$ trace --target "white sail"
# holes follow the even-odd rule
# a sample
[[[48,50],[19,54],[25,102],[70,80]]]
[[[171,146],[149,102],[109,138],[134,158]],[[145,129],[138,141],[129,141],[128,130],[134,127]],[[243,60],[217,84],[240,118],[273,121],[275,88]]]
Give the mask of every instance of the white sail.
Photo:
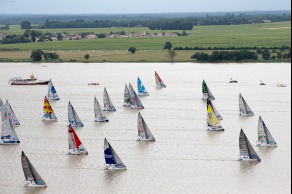
[[[155,75],[156,87],[161,88],[166,88],[166,86],[156,71],[155,70]]]
[[[25,177],[25,180],[26,186],[31,187],[41,187],[46,188],[47,186],[43,179],[42,178],[31,163],[27,157],[24,153],[25,152],[22,152],[21,159],[22,166]]]
[[[20,141],[13,127],[11,119],[8,116],[6,111],[5,114],[3,118],[3,121],[1,135],[0,144],[4,145],[7,144],[19,144],[20,142]]]
[[[81,121],[77,113],[72,105],[70,101],[69,100],[68,109],[68,123],[72,125],[74,127],[83,127],[84,125]]]
[[[246,102],[242,95],[243,94],[240,94],[239,99],[239,104],[240,114],[243,116],[254,116],[254,113]]]
[[[255,161],[259,161],[260,163],[261,159],[260,158],[252,146],[250,142],[246,136],[243,130],[241,130],[239,139],[240,157],[240,161],[250,161],[248,160]]]
[[[9,102],[8,101],[7,99],[6,102],[4,106],[4,110],[2,111],[6,112],[5,115],[7,112],[7,116],[11,119],[13,127],[14,126],[19,126],[20,124],[20,123],[13,110]]]
[[[87,151],[80,140],[75,131],[71,125],[69,125],[68,130],[68,138],[69,148],[69,152],[67,152],[71,155],[80,155],[85,154],[83,155],[88,155],[88,153]]]
[[[1,118],[2,122],[3,121],[4,113],[4,105],[2,100],[0,97],[0,106]]]
[[[104,148],[105,164],[106,162],[105,169],[108,170],[127,170],[126,166],[124,164],[107,140],[106,138],[104,141]]]
[[[141,113],[139,113],[138,116],[137,124],[138,128],[138,141],[155,141],[155,139],[153,135],[149,129],[145,121],[144,122],[144,118],[141,115]]]
[[[130,92],[127,85],[125,85],[124,94],[124,102],[123,106],[126,107],[130,107],[131,106],[130,99]]]
[[[99,103],[97,100],[96,96],[94,99],[94,108],[95,120],[93,121],[98,122],[109,122],[108,118],[106,116],[103,112]]]
[[[277,147],[277,144],[275,140],[272,136],[265,123],[262,119],[262,117],[259,118],[258,127],[258,142],[257,146],[263,147],[267,146],[265,147],[273,147],[271,146]]]
[[[104,88],[104,92],[103,97],[104,107],[103,111],[115,112],[116,110],[116,109],[113,104],[110,98],[106,89],[107,88]]]
[[[130,97],[131,109],[144,109],[144,107],[141,102],[140,99],[134,90],[131,84],[132,83],[129,83]]]
[[[60,99],[54,86],[51,80],[50,79],[48,86],[48,95],[47,93],[48,99],[52,100],[50,99],[56,100],[60,100]]]

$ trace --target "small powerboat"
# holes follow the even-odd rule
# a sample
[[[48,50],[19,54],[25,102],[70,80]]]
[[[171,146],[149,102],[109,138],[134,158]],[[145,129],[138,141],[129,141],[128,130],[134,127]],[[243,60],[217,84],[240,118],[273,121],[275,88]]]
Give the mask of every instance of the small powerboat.
[[[233,80],[232,77],[229,82],[230,83],[238,83],[238,81],[237,80]]]

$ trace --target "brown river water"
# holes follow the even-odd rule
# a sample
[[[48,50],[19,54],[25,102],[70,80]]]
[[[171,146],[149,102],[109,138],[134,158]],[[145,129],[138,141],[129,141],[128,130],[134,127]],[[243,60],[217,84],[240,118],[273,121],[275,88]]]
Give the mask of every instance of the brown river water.
[[[21,141],[20,145],[0,146],[0,194],[45,194],[49,193],[58,194],[68,193],[73,194],[85,193],[100,194],[166,194],[170,193],[235,194],[239,193],[266,194],[291,194],[291,63],[275,64],[197,64],[185,63],[163,64],[116,64],[112,63],[90,64],[45,64],[47,68],[41,64],[19,63],[0,63],[0,98],[4,101],[8,99],[22,126],[14,127]],[[146,143],[136,142],[138,110],[129,110],[123,107],[123,94],[125,84],[131,82],[136,90],[136,82],[138,75],[150,93],[150,97],[140,97],[145,108],[141,113],[156,139],[155,143]],[[41,80],[52,79],[61,100],[51,103],[59,122],[49,124],[41,121],[43,114],[43,99],[47,92],[47,86],[12,86],[8,84],[8,79],[17,76],[26,78],[32,73]],[[70,100],[85,126],[76,130],[82,142],[89,152],[89,156],[67,156],[68,143],[67,126],[67,107]],[[214,103],[224,119],[222,124],[226,132],[206,132],[206,104],[202,99],[202,79],[205,79],[216,99]],[[24,177],[20,158],[22,149],[49,187],[45,189],[27,188],[23,186]],[[107,113],[110,123],[94,123],[93,102],[95,95],[102,105],[102,98],[105,86],[117,110],[115,113]],[[103,141],[106,137],[129,170],[121,172],[109,172],[104,170]],[[244,129],[250,141],[262,159],[261,163],[239,162],[239,133],[241,128]],[[256,147],[257,135],[257,122],[261,115],[278,144],[278,148],[269,149]],[[243,95],[255,113],[254,117],[244,118],[239,116],[239,107],[238,103],[239,93]],[[156,70],[168,87],[164,89],[156,89],[154,74]],[[238,80],[239,84],[228,84],[230,77]],[[286,88],[277,88],[277,83],[288,84]],[[88,86],[92,82],[99,82],[100,86]],[[259,86],[260,80],[265,82],[267,86]]]

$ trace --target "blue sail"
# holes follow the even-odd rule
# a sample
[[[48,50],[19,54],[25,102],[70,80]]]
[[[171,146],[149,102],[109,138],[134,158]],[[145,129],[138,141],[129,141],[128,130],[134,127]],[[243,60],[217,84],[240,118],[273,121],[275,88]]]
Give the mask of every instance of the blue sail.
[[[105,148],[104,152],[106,164],[113,165],[111,164],[116,164],[116,162],[112,153],[112,151],[110,147],[106,149]]]
[[[138,78],[137,82],[138,86],[138,92],[140,93],[144,93],[146,89],[145,88],[145,87],[141,81],[139,77]]]
[[[56,91],[54,86],[51,87],[51,92],[54,94],[56,94]]]

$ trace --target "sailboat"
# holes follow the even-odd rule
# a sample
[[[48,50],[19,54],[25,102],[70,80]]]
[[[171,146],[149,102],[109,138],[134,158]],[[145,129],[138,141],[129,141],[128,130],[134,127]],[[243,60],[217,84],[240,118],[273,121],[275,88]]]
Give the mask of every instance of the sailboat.
[[[95,96],[94,101],[94,108],[95,118],[94,122],[109,122],[108,118],[107,118],[101,109],[100,105]]]
[[[166,86],[160,77],[155,70],[155,75],[156,87],[161,88],[166,88]]]
[[[218,119],[219,120],[223,120],[223,118],[212,102],[211,100],[207,100],[207,109],[209,105],[210,105],[213,110],[215,114]]]
[[[74,127],[83,127],[84,125],[81,121],[75,110],[70,101],[69,100],[68,109],[68,123],[72,125]]]
[[[262,118],[262,117],[259,118],[258,127],[258,142],[257,146],[260,147],[277,147],[277,143],[276,142],[272,136],[265,123]]]
[[[149,94],[146,89],[139,77],[138,77],[137,81],[138,89],[138,95],[141,96],[149,96]]]
[[[239,161],[256,161],[261,162],[261,160],[260,158],[252,146],[246,135],[242,129],[241,130],[239,139],[240,157]]]
[[[19,144],[20,142],[20,141],[14,129],[10,118],[8,116],[6,111],[3,119],[2,130],[1,134],[0,145],[8,145]]]
[[[0,108],[1,116],[1,120],[3,120],[4,114],[4,105],[2,100],[0,97]]]
[[[130,107],[131,106],[130,99],[130,92],[127,85],[125,85],[124,94],[124,102],[123,106],[126,107]]]
[[[46,96],[45,95],[44,102],[44,112],[43,121],[57,121],[57,118],[51,106],[49,101],[48,100]]]
[[[245,116],[254,116],[254,113],[246,102],[242,95],[243,94],[240,94],[239,99],[239,103],[240,115]]]
[[[112,147],[109,143],[105,137],[104,144],[104,149],[105,163],[105,170],[127,170],[127,168],[116,153]]]
[[[221,126],[220,121],[217,117],[210,103],[208,103],[207,106],[207,129],[210,131],[220,131],[224,132],[226,130]]]
[[[215,100],[215,97],[214,96],[207,85],[207,84],[204,79],[202,85],[202,89],[203,95],[202,100],[207,100],[207,99],[211,100]]]
[[[137,124],[138,128],[138,140],[136,141],[155,141],[155,139],[153,135],[149,129],[144,119],[141,115],[141,113],[139,113],[138,116],[138,120]]]
[[[71,125],[69,125],[68,132],[69,151],[68,154],[71,155],[88,155],[88,153],[87,151],[80,140],[75,131]]]
[[[51,80],[50,79],[48,86],[48,99],[51,100],[51,99],[56,100],[60,100],[60,99],[53,84]]]
[[[107,88],[104,88],[104,92],[103,97],[104,107],[103,111],[115,112],[116,110],[116,109],[113,104],[106,89]]]
[[[6,102],[3,109],[4,109],[3,111],[3,115],[6,111],[7,115],[7,118],[8,116],[11,120],[13,126],[20,126],[20,123],[13,110],[9,102],[8,101],[7,99]]]
[[[141,102],[138,96],[134,90],[130,82],[129,84],[130,98],[130,102],[131,104],[130,109],[144,109],[144,107]]]
[[[21,159],[22,167],[24,172],[25,178],[25,186],[29,187],[33,187],[46,188],[47,186],[43,179],[42,178],[36,170],[23,151],[22,152]]]

